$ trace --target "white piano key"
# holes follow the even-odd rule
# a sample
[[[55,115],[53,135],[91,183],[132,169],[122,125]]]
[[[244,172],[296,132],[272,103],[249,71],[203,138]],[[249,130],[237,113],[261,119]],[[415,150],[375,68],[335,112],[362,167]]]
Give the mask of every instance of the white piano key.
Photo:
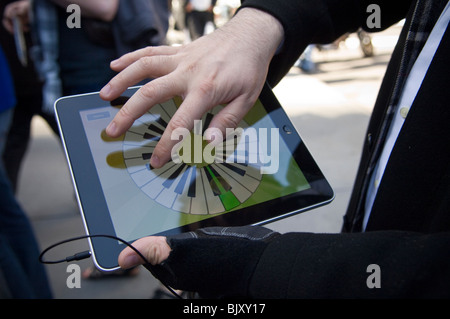
[[[246,172],[249,170],[254,172],[254,168],[248,166],[246,167],[242,165],[231,163],[226,163],[222,164],[218,164],[214,165],[225,171],[229,175],[235,180],[241,184],[252,193],[256,190],[260,183],[261,175],[259,173],[259,179],[253,177]],[[245,175],[241,175],[234,171],[233,168],[245,171]]]
[[[176,164],[170,163],[165,165],[159,169],[152,169],[148,171],[149,176],[153,176],[146,184],[141,187],[141,190],[151,198],[155,200],[163,188],[162,183],[167,179],[176,168]]]
[[[168,170],[171,166],[164,166],[158,169],[150,169],[146,166],[142,167],[141,168],[141,169],[133,171],[131,174],[129,169],[129,172],[131,177],[135,182],[137,186],[141,188],[155,179],[155,178],[163,173]]]
[[[165,111],[164,107],[160,104],[156,104],[148,111],[149,113],[154,115],[157,116],[158,120],[160,117],[166,124],[167,125],[173,115],[173,114],[168,113],[168,111]],[[161,129],[165,129],[165,125],[162,125],[158,123],[158,124]],[[157,122],[158,121],[154,121],[153,123]]]
[[[173,117],[173,116],[177,110],[177,106],[176,105],[172,99],[169,100],[160,104],[161,106],[170,118]]]

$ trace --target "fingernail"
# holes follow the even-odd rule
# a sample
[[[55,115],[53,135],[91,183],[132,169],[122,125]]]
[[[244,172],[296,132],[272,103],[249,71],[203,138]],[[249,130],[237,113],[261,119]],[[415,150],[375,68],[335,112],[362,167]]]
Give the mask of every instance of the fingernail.
[[[106,133],[111,136],[115,135],[117,131],[117,127],[115,122],[113,121],[107,126],[106,131]]]
[[[108,84],[102,88],[100,92],[100,94],[105,95],[109,95],[111,91],[111,86],[112,85]]]
[[[121,264],[121,268],[123,268],[127,269],[135,266],[139,264],[140,264],[140,260],[138,256],[136,255],[130,255],[126,257],[125,257]]]
[[[113,67],[118,64],[118,59],[116,59],[110,62],[110,66]]]
[[[152,155],[150,162],[150,165],[155,168],[159,168],[160,162],[160,160],[158,156],[156,155]]]

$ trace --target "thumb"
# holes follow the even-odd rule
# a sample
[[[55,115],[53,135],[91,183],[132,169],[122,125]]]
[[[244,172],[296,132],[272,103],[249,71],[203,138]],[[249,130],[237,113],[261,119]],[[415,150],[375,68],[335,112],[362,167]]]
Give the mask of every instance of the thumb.
[[[170,253],[171,249],[166,240],[166,237],[145,237],[136,241],[131,245],[135,248],[145,257],[146,261],[143,260],[134,250],[129,247],[125,248],[120,254],[118,258],[119,266],[124,269],[131,268],[140,265],[145,264],[147,261],[153,265],[158,264],[167,259]]]

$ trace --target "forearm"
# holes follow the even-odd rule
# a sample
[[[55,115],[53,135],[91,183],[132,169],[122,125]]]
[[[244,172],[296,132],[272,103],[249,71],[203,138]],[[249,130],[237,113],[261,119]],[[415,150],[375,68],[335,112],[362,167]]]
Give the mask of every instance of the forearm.
[[[310,234],[300,233],[286,234],[273,240],[267,247],[261,257],[251,280],[249,290],[252,297],[259,298],[415,298],[440,298],[449,296],[450,272],[450,233],[432,234],[423,234],[394,231],[345,234]],[[379,288],[373,288],[367,282],[372,272],[366,269],[371,263],[379,266]]]
[[[257,50],[262,54],[264,54],[263,59],[267,61],[271,59],[282,42],[284,38],[284,30],[280,22],[270,14],[255,8],[244,8],[237,13],[225,26],[216,31],[221,32],[228,37],[235,37],[239,39],[239,42],[251,44],[253,50]],[[246,45],[243,49],[248,50]],[[240,54],[240,52],[236,52],[236,54]]]
[[[289,233],[281,235],[266,228],[254,226],[245,227],[219,227],[207,228],[166,238],[146,237],[135,242],[135,247],[143,253],[154,267],[154,275],[165,283],[177,289],[199,292],[202,297],[212,298],[223,297],[242,297],[262,299],[292,299],[309,298],[318,299],[333,298],[450,298],[450,251],[450,233],[423,234],[411,232],[393,231],[335,234]],[[127,247],[119,257],[119,264],[126,269],[139,263],[132,250]],[[375,271],[368,266],[378,267]]]

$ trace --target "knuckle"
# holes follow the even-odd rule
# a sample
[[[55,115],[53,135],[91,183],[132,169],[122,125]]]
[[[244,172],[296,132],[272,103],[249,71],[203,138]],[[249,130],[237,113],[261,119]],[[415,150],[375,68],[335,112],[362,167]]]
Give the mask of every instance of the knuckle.
[[[142,52],[146,55],[152,55],[154,52],[154,47],[152,46],[147,46],[143,48],[142,47]]]
[[[139,89],[140,94],[144,100],[149,99],[151,99],[158,95],[158,90],[157,85],[153,84],[155,83],[150,83],[149,85],[145,85]]]
[[[147,247],[147,251],[146,255],[149,260],[153,265],[161,263],[165,258],[164,245],[162,238],[156,236],[155,240],[154,245],[150,245]]]
[[[181,68],[183,73],[192,74],[197,72],[198,66],[196,62],[192,62],[194,63],[187,63],[186,65],[182,65]]]
[[[139,67],[146,70],[149,69],[151,69],[153,66],[153,61],[152,57],[148,56],[143,56],[145,57],[141,57],[138,61],[139,61]]]
[[[190,124],[187,118],[183,116],[174,116],[170,121],[168,125],[168,129],[172,132],[180,128],[189,128],[190,126]]]
[[[221,115],[220,121],[221,123],[224,128],[235,128],[239,125],[240,121],[240,119],[235,115],[231,113],[225,113]]]
[[[134,118],[131,112],[127,106],[125,104],[119,111],[120,117],[124,119],[128,122],[130,122],[134,121]]]
[[[214,79],[210,79],[205,81],[204,81],[199,85],[198,89],[201,95],[205,97],[213,95],[214,89]]]
[[[140,95],[144,100],[153,101],[158,101],[165,98],[168,98],[176,94],[177,87],[175,83],[171,79],[167,78],[162,78],[154,80],[143,86],[138,91]]]

